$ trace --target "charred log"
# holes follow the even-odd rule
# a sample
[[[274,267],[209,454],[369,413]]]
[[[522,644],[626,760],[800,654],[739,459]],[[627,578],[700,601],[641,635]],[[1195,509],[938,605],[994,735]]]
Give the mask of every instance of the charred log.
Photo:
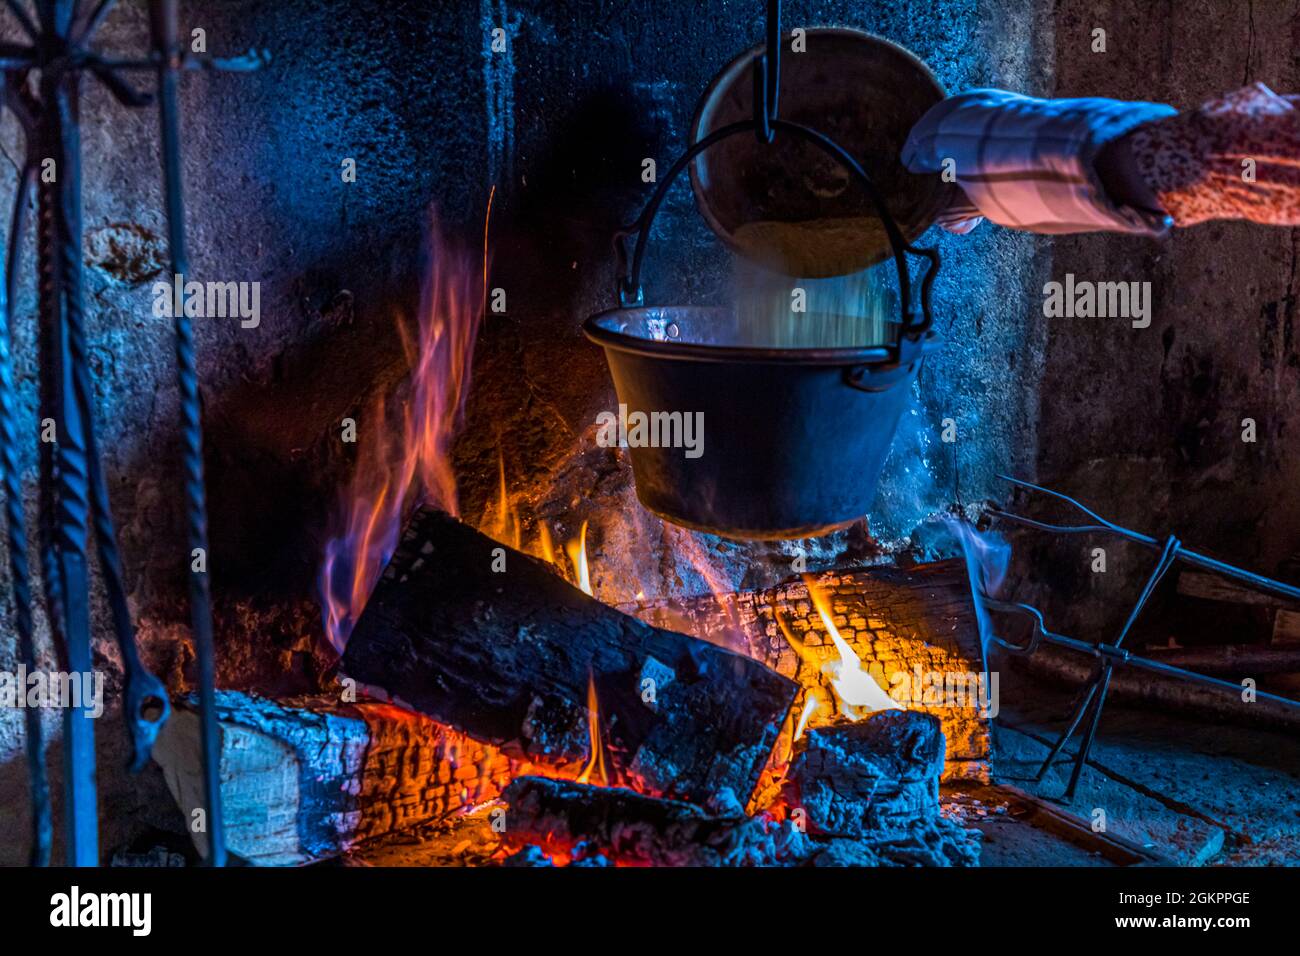
[[[833,840],[818,865],[874,865],[870,860],[886,864],[945,866],[978,864],[978,835],[941,816],[938,786],[944,763],[944,737],[936,717],[913,711],[883,711],[871,715],[858,724],[809,730],[805,749],[793,760],[788,781],[789,802],[805,820],[809,833]]]
[[[807,733],[805,749],[794,759],[789,780],[793,802],[807,813],[810,831],[835,835],[855,835],[907,830],[913,823],[939,816],[938,784],[944,761],[944,738],[936,718],[913,711],[886,711],[872,714],[860,723],[812,730]]]
[[[567,583],[542,562],[502,546],[444,513],[426,509],[414,516],[351,636],[340,666],[343,673],[393,700],[526,759],[582,758],[589,753],[588,688],[594,685],[600,731],[617,781],[633,781],[648,792],[704,804],[743,803],[752,790],[794,698],[797,685],[759,663],[688,636],[650,626],[598,602]]]
[[[221,790],[228,844],[232,852],[255,865],[295,865],[338,855],[363,841],[447,817],[467,805],[494,798],[517,768],[508,758],[489,747],[478,745],[422,716],[379,702],[342,703],[334,699],[317,697],[278,702],[230,691],[218,692]],[[197,714],[187,702],[180,702],[158,738],[153,754],[186,821],[200,805],[202,775]],[[199,851],[207,852],[204,832],[191,834]]]

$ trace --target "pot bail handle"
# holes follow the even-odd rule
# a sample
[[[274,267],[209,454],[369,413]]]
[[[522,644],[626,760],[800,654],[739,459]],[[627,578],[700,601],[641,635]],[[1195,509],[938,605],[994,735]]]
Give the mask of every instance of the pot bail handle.
[[[644,293],[639,281],[634,281],[630,275],[628,254],[626,242],[629,236],[638,235],[638,228],[634,225],[617,230],[614,234],[613,241],[617,263],[616,292],[619,308],[639,307],[644,305]],[[638,240],[638,250],[641,245]]]

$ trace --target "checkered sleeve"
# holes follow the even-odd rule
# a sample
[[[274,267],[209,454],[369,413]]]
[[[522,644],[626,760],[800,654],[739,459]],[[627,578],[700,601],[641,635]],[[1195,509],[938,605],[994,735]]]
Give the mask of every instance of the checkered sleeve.
[[[969,205],[950,208],[939,220],[945,227],[958,232],[968,231],[983,217],[1006,227],[1041,233],[1108,231],[1156,235],[1164,233],[1173,222],[1165,212],[1116,204],[1108,196],[1093,165],[1099,151],[1108,142],[1144,124],[1176,114],[1175,108],[1161,104],[1093,98],[1043,100],[994,89],[977,89],[946,99],[929,110],[912,130],[902,154],[903,163],[915,173],[950,173],[966,195]]]

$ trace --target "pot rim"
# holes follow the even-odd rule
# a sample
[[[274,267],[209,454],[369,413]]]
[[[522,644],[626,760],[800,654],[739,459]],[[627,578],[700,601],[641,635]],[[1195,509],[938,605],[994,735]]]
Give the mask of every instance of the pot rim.
[[[729,309],[718,306],[639,306],[628,308],[613,308],[589,316],[583,323],[582,331],[589,340],[607,349],[666,359],[723,363],[758,363],[792,365],[841,366],[886,365],[897,361],[897,346],[865,346],[853,348],[789,348],[762,346],[717,345],[649,339],[608,328],[600,323],[624,316],[632,316],[648,312],[665,313],[677,311],[728,313]],[[942,341],[936,332],[928,330],[920,342],[922,357],[938,349]]]

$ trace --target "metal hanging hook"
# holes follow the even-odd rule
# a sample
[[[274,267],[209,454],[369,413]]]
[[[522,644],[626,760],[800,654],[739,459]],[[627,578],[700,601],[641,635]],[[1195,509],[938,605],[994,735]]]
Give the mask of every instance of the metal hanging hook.
[[[781,60],[780,41],[780,0],[767,0],[766,43],[764,51],[755,57],[753,63],[754,84],[753,111],[756,137],[762,144],[771,144],[775,137],[774,123],[779,117]]]

